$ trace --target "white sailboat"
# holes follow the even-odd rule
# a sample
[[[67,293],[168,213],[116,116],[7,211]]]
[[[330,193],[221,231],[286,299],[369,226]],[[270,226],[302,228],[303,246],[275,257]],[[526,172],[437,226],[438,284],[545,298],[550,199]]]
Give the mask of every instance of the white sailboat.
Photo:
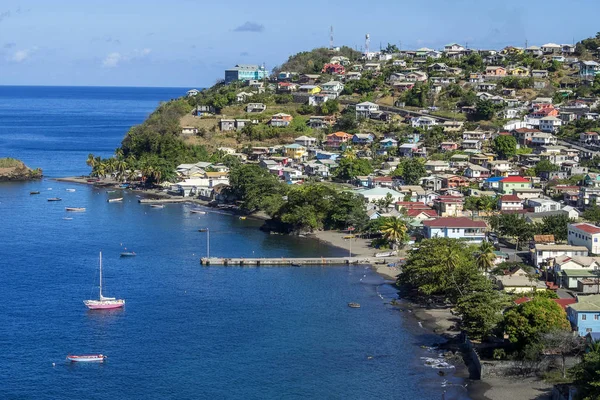
[[[91,310],[109,309],[113,309],[120,308],[124,307],[125,300],[108,297],[104,297],[102,293],[103,282],[102,281],[102,254],[100,251],[100,273],[99,300],[84,300],[84,304]]]

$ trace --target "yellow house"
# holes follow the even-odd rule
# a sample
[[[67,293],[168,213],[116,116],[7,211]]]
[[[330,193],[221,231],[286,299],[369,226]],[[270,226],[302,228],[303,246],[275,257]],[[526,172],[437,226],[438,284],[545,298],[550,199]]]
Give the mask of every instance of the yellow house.
[[[497,154],[491,153],[483,152],[485,153],[481,153],[481,155],[487,157],[488,160],[490,161],[494,161]]]
[[[320,92],[321,92],[321,87],[320,87],[316,85],[303,85],[298,88],[298,90],[299,92],[311,94],[316,94]]]
[[[291,158],[295,160],[302,160],[306,157],[307,153],[307,149],[303,146],[296,143],[288,145],[284,146],[285,152],[285,156]]]
[[[528,76],[529,74],[529,73],[528,69],[520,67],[518,67],[511,69],[509,72],[511,76]]]

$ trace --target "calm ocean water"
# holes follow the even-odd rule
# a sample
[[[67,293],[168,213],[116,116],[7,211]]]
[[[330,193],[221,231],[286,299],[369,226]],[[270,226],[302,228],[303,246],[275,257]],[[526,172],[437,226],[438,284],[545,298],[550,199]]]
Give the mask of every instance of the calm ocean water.
[[[0,286],[3,299],[0,315],[0,399],[372,399],[442,399],[467,399],[461,379],[438,375],[437,370],[425,365],[425,358],[438,358],[438,353],[418,347],[433,344],[438,338],[424,332],[415,321],[387,304],[397,292],[366,267],[248,268],[200,267],[199,258],[206,253],[206,235],[197,228],[210,227],[212,256],[269,256],[346,255],[344,251],[307,239],[265,235],[256,229],[259,223],[209,211],[206,215],[191,214],[187,205],[169,205],[160,210],[138,205],[136,196],[127,192],[123,203],[108,203],[106,190],[45,180],[39,182],[0,184]],[[18,157],[33,167],[41,166],[48,177],[75,175],[89,172],[84,160],[89,152],[106,156],[113,152],[130,125],[140,123],[159,101],[182,95],[185,89],[125,88],[0,87],[0,156]],[[126,309],[114,312],[88,312],[81,301],[97,296],[98,252],[102,249],[104,257],[106,295],[127,299]],[[102,365],[70,365],[63,360],[68,353],[106,353],[110,359]],[[64,206],[87,207],[87,212],[67,215]],[[136,258],[119,259],[119,253],[125,248],[136,251]],[[362,309],[347,308],[348,301],[360,302]],[[47,197],[63,197],[63,202],[47,202]],[[41,190],[41,195],[29,196],[30,190]]]

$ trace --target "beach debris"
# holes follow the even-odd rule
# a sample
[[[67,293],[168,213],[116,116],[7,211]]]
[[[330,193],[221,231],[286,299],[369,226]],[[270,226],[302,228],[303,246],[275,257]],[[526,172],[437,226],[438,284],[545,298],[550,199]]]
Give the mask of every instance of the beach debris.
[[[423,328],[422,322],[420,320],[418,323],[421,328]]]
[[[441,357],[437,358],[427,357],[421,357],[421,361],[422,359],[424,361],[424,365],[429,366],[435,369],[451,369],[456,368],[451,364],[447,362],[442,358]]]

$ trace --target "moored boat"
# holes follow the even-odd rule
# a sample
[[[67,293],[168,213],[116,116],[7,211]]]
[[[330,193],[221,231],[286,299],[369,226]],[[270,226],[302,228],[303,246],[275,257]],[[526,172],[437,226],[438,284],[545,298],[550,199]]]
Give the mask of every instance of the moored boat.
[[[360,308],[360,304],[355,302],[352,302],[348,303],[348,305],[350,308]]]
[[[240,216],[239,219],[242,220],[246,220],[247,217],[245,216]]]
[[[60,201],[63,199],[56,197],[52,198],[48,198],[47,201],[51,202],[56,201]]]
[[[121,299],[117,299],[112,297],[104,297],[102,293],[103,284],[102,281],[102,254],[100,251],[100,271],[99,300],[84,300],[84,304],[89,308],[87,309],[94,310],[115,309],[124,307],[125,300]]]
[[[67,355],[66,359],[72,362],[102,362],[108,357],[102,354],[87,354],[85,355]]]
[[[201,214],[206,214],[206,212],[201,210],[195,209],[190,209],[190,213]]]
[[[136,256],[136,253],[134,252],[121,252],[120,255],[120,257],[132,257]]]
[[[71,212],[85,212],[86,210],[86,208],[80,207],[65,207],[65,210]]]
[[[40,194],[40,191],[30,191],[30,195],[35,195]]]
[[[107,202],[111,203],[116,202],[122,202],[123,200],[123,198],[121,197],[119,198],[111,198],[107,199]]]
[[[207,232],[208,230],[208,228],[201,228],[197,230],[200,232]]]
[[[69,188],[65,190],[68,192],[74,192],[77,190],[75,189]]]
[[[164,208],[164,205],[160,204],[150,204],[150,207],[155,208],[161,209]]]

